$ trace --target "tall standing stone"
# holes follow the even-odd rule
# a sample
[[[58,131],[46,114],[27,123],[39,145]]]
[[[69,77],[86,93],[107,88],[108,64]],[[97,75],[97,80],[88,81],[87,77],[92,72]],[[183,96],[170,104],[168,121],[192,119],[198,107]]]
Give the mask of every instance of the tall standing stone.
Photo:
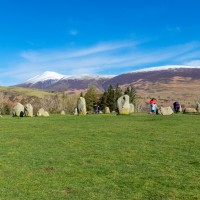
[[[130,112],[130,108],[129,97],[128,95],[124,95],[120,97],[117,101],[117,107],[119,114],[129,114]]]
[[[26,104],[24,108],[24,115],[27,117],[33,117],[33,108],[31,104]]]
[[[19,117],[23,115],[24,113],[24,106],[22,104],[18,103],[17,103],[15,107],[13,109],[13,116],[18,116]]]
[[[86,103],[85,98],[81,97],[80,96],[77,102],[77,107],[78,115],[86,115],[87,111],[86,110]]]

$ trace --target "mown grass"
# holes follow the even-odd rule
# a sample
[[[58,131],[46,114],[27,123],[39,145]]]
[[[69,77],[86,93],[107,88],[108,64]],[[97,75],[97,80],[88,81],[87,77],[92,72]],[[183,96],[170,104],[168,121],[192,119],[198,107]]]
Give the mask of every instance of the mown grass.
[[[55,115],[48,118],[14,118],[7,116],[0,119],[0,199],[92,199],[200,199],[200,129],[199,116],[195,115],[152,116],[145,114],[135,114],[126,116],[106,115],[70,116],[63,116]]]

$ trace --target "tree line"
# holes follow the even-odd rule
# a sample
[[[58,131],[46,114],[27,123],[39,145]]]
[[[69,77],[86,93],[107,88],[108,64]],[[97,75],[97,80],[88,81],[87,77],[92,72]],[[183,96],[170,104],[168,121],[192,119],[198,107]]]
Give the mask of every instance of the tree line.
[[[35,115],[39,109],[43,108],[50,113],[59,113],[63,110],[69,114],[73,114],[75,109],[77,105],[77,101],[79,97],[79,94],[68,94],[64,92],[62,93],[58,93],[46,95],[42,98],[40,98],[33,96],[26,96],[14,94],[9,94],[9,95],[4,92],[0,92],[0,114],[6,115],[11,113],[15,103],[19,102],[23,105],[30,103],[33,107]],[[130,99],[130,103],[136,105],[137,97],[135,88],[133,86],[129,86],[125,88],[120,88],[118,84],[114,88],[111,84],[103,93],[98,90],[95,86],[92,86],[87,89],[86,93],[81,93],[80,96],[84,97],[86,101],[87,111],[89,112],[93,112],[94,104],[99,105],[100,110],[104,111],[105,107],[109,107],[111,112],[116,110],[116,103],[118,98],[125,94],[129,95]]]
[[[109,107],[110,111],[116,111],[117,107],[117,99],[123,95],[129,95],[130,101],[132,104],[136,105],[137,97],[135,88],[132,86],[127,86],[127,87],[123,89],[117,83],[116,87],[114,87],[111,85],[110,84],[108,88],[103,94],[99,95],[97,89],[93,86],[90,87],[85,94],[84,96],[82,92],[80,96],[81,96],[85,98],[86,102],[87,111],[92,112],[94,107],[94,104],[96,104],[99,106],[100,110],[104,110],[106,108],[104,107]]]

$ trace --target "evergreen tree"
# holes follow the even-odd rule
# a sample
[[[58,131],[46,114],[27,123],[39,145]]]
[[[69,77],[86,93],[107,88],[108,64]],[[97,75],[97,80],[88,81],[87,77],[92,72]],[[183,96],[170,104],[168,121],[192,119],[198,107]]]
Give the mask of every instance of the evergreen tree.
[[[137,97],[135,88],[132,86],[128,86],[125,91],[125,92],[123,93],[128,95],[130,99],[130,103],[134,104],[135,106],[136,104]]]
[[[118,98],[120,98],[123,94],[123,92],[121,88],[120,89],[118,82],[115,89],[114,98],[114,110],[116,110],[117,106],[117,102]]]
[[[107,105],[107,97],[108,93],[106,92],[105,91],[100,99],[99,103],[100,109],[100,110],[104,110]]]
[[[113,85],[110,85],[107,92],[107,105],[110,109],[110,111],[114,111],[115,109],[115,102],[114,98],[115,96],[115,92],[112,86]]]
[[[87,91],[84,97],[86,101],[86,107],[88,111],[93,111],[93,107],[94,105],[97,101],[97,92],[95,87],[91,86]]]
[[[117,99],[123,95],[123,92],[121,88],[120,88],[118,83],[117,83],[115,91],[115,101],[116,103]]]

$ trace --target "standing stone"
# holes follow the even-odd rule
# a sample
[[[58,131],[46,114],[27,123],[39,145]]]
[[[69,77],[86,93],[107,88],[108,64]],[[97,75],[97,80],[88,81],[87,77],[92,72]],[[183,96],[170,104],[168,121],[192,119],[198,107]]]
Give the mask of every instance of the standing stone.
[[[131,102],[130,104],[130,108],[129,112],[132,113],[134,113],[134,106]]]
[[[24,108],[24,115],[27,117],[33,117],[33,108],[31,104],[26,104]]]
[[[171,107],[170,106],[168,107],[161,107],[160,109],[160,113],[163,115],[169,115],[173,114],[173,111]]]
[[[119,114],[129,114],[130,112],[130,108],[129,97],[128,95],[124,95],[120,97],[117,101],[117,107]]]
[[[15,107],[13,109],[13,116],[18,116],[18,117],[22,116],[22,113],[24,113],[24,106],[22,104],[18,103],[17,103]]]
[[[200,103],[197,103],[196,108],[197,112],[200,112]]]
[[[38,110],[37,115],[38,116],[44,116],[44,114],[45,110],[42,108]]]
[[[104,110],[105,114],[110,114],[110,111],[109,107],[105,107],[105,112]]]
[[[87,111],[86,110],[86,103],[85,98],[81,97],[80,96],[77,102],[77,109],[78,115],[86,115]]]
[[[49,117],[49,113],[46,111],[45,110],[43,116],[45,117]]]
[[[78,111],[77,108],[75,108],[74,113],[74,115],[78,115]]]
[[[65,111],[63,109],[61,112],[61,115],[65,115]]]

